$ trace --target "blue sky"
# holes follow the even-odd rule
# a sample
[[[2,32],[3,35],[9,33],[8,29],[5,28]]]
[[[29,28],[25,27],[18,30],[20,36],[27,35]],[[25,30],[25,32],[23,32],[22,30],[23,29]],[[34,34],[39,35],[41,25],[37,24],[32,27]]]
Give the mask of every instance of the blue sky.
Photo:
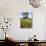
[[[29,12],[28,15],[29,18],[32,18],[33,14],[32,12]],[[23,16],[23,13],[20,13],[20,18],[24,17]]]

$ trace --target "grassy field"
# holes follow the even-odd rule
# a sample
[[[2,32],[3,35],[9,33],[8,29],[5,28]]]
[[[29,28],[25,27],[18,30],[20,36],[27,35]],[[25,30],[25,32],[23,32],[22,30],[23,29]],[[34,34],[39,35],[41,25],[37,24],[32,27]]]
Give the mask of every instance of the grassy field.
[[[20,27],[23,28],[32,28],[32,19],[31,18],[27,18],[25,19],[20,19]]]

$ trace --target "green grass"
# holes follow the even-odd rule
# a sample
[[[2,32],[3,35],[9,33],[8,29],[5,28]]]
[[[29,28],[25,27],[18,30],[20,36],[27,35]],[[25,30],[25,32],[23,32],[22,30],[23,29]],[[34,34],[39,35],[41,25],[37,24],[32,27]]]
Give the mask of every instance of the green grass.
[[[32,19],[31,18],[27,18],[25,19],[20,19],[20,27],[23,28],[32,28]]]

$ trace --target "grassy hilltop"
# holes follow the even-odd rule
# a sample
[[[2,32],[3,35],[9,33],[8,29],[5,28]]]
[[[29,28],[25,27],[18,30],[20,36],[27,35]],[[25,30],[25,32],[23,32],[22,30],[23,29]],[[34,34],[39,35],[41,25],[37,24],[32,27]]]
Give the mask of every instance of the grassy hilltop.
[[[32,19],[30,18],[24,18],[26,19],[22,18],[24,19],[21,18],[20,21],[20,27],[23,28],[32,28]]]

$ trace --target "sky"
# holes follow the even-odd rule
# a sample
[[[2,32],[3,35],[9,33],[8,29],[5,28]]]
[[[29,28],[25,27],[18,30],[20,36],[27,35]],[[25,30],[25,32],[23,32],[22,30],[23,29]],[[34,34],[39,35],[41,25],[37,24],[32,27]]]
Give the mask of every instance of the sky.
[[[32,12],[29,12],[28,15],[29,18],[32,18],[33,14]],[[23,14],[21,12],[20,17],[21,18],[23,18]]]

